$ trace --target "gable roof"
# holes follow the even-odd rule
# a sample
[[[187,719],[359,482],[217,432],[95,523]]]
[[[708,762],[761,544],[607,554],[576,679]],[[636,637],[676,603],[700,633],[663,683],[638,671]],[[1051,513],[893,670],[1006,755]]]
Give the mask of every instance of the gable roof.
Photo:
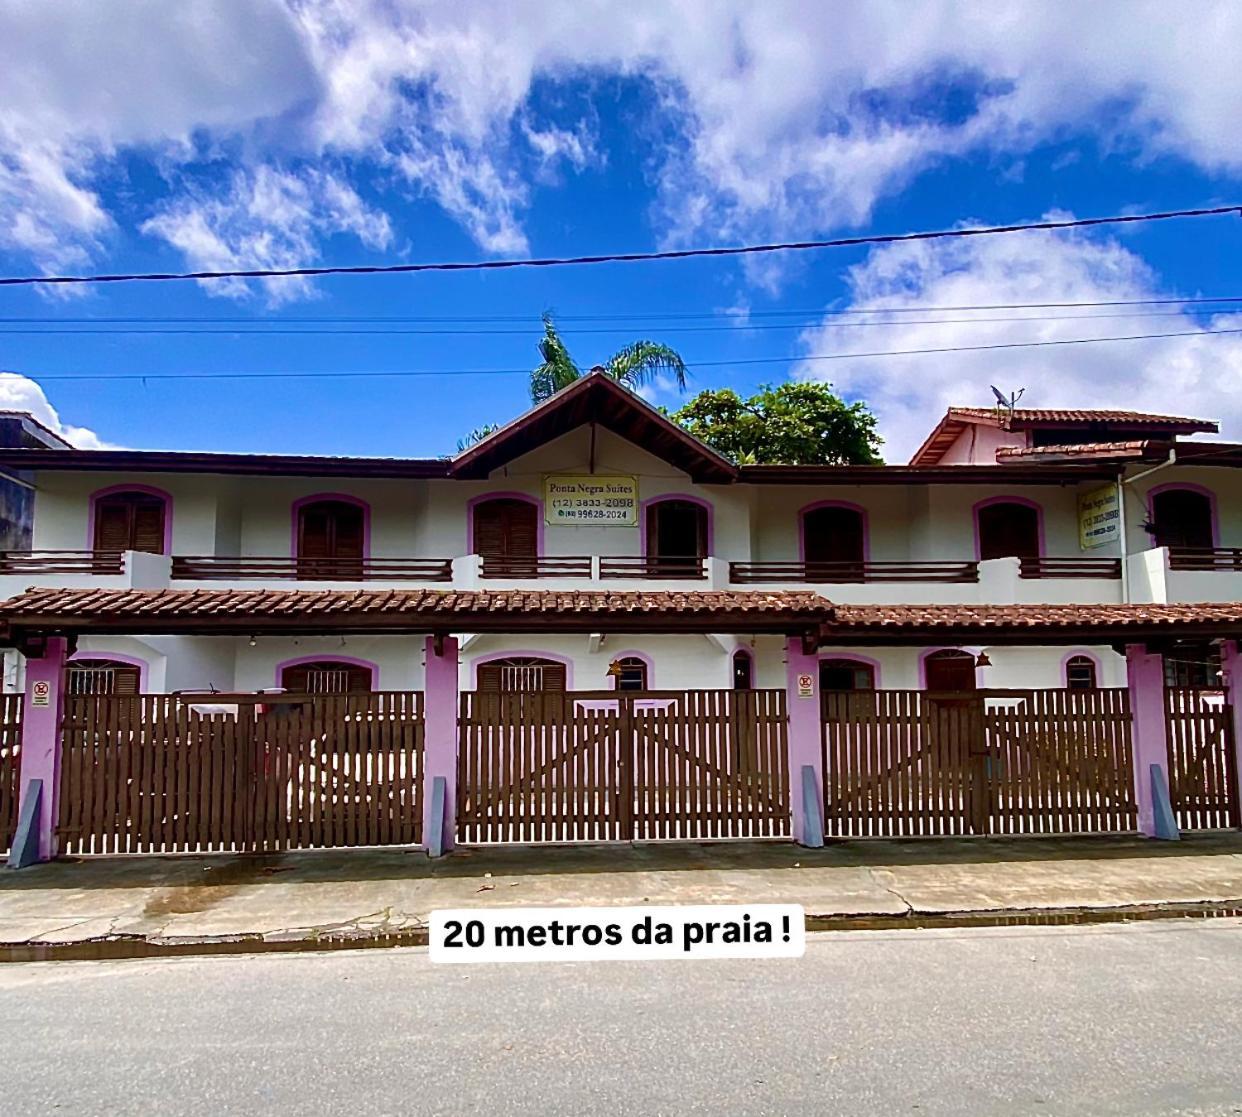
[[[556,437],[592,421],[688,474],[695,481],[706,483],[727,483],[737,479],[737,468],[732,462],[683,430],[635,394],[605,374],[592,371],[453,458],[449,470],[452,477],[479,479]]]
[[[951,407],[911,458],[909,465],[937,465],[959,435],[971,425],[983,425],[1010,431],[1052,430],[1100,430],[1102,434],[1141,431],[1150,436],[1157,432],[1169,435],[1218,432],[1219,424],[1214,421],[1178,416],[1114,409],[1048,409],[1018,408],[1008,411],[998,408],[972,407]]]

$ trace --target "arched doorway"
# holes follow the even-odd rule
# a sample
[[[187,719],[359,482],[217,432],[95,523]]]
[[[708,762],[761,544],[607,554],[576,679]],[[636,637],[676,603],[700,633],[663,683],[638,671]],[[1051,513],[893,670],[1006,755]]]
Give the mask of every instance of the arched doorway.
[[[338,499],[322,499],[302,504],[297,511],[297,577],[304,579],[360,579],[364,571],[365,534],[365,511],[361,505]]]
[[[496,497],[475,503],[472,520],[473,550],[483,559],[483,572],[489,576],[534,577],[537,573],[538,543],[538,507],[532,502],[510,497]]]
[[[124,662],[103,658],[83,658],[70,661],[66,668],[67,690],[70,695],[105,695],[128,696],[137,695],[140,690],[141,672],[138,666]]]
[[[808,576],[813,580],[850,580],[861,577],[865,555],[865,526],[863,513],[859,509],[838,505],[827,505],[806,510],[802,518],[804,557],[808,570]]]
[[[667,499],[648,504],[646,511],[646,556],[653,573],[665,573],[675,575],[682,572],[699,572],[703,558],[708,555],[708,524],[707,509],[702,505],[692,501],[680,499]]]
[[[733,690],[749,690],[753,688],[753,661],[751,656],[745,649],[740,649],[734,652],[732,659],[732,670]]]
[[[979,559],[983,561],[1005,557],[1040,558],[1039,512],[1036,507],[1015,501],[997,501],[977,508],[976,513]]]
[[[971,653],[958,649],[946,649],[929,654],[924,660],[925,678],[925,690],[932,692],[954,692],[973,691],[977,689],[976,677],[975,658]]]
[[[1183,488],[1170,488],[1151,493],[1150,499],[1150,519],[1154,544],[1159,547],[1198,549],[1211,549],[1215,544],[1212,501],[1208,495],[1200,491]]]

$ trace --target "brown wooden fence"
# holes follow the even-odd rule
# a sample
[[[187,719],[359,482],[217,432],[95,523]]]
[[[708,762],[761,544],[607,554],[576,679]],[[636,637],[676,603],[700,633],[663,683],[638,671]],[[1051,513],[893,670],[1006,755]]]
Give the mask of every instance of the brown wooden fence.
[[[19,804],[21,729],[23,698],[21,694],[0,694],[0,854],[7,854],[11,846],[17,823]]]
[[[459,840],[467,843],[780,837],[789,835],[787,734],[784,691],[692,691],[525,693],[464,692],[461,699],[458,793]]]
[[[1239,826],[1238,788],[1232,719],[1223,692],[1191,688],[1169,687],[1166,691],[1166,721],[1168,741],[1168,764],[1170,797],[1179,829],[1213,829]]]
[[[1132,831],[1138,826],[1133,787],[1128,692],[1123,689],[1061,690],[999,690],[946,694],[909,690],[826,692],[822,695],[823,721],[825,828],[829,835],[854,837],[983,834],[1078,833]]]
[[[239,851],[419,843],[421,839],[423,718],[422,693],[384,692],[371,694],[283,696],[264,706],[244,701],[225,712],[208,712],[172,695],[66,697],[58,835],[68,854]]]

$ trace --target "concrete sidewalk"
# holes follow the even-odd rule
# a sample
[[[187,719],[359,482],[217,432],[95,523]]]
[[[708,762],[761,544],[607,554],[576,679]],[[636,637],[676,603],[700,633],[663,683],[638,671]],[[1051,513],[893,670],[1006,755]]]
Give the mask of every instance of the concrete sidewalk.
[[[670,844],[464,849],[435,862],[420,851],[386,850],[326,851],[264,856],[213,855],[90,859],[57,862],[20,871],[0,870],[0,944],[72,943],[112,936],[135,936],[159,943],[247,936],[276,940],[391,933],[419,928],[435,908],[510,905],[598,905],[792,901],[815,917],[1087,909],[1242,900],[1242,834],[1228,832],[1163,843],[1133,838],[1050,838],[840,842],[816,851],[778,843]]]

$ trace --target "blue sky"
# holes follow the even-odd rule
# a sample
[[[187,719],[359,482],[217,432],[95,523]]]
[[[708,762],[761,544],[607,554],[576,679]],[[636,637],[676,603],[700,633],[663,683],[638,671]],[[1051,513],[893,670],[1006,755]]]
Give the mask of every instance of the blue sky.
[[[1191,21],[1158,4],[990,5],[925,4],[842,7],[772,3],[377,3],[84,1],[0,9],[0,273],[14,274],[467,259],[623,251],[1174,208],[1242,201],[1242,77],[1233,55],[1242,35],[1242,7],[1202,2]],[[1085,234],[1037,234],[937,245],[827,251],[741,263],[725,260],[248,285],[132,284],[64,292],[0,289],[0,369],[0,405],[30,408],[83,445],[394,455],[447,454],[466,430],[522,411],[543,309],[551,309],[584,367],[640,336],[675,344],[691,364],[692,390],[815,375],[876,409],[890,460],[903,460],[948,403],[989,403],[988,384],[1025,389],[1031,406],[1131,406],[1222,418],[1226,434],[1242,435],[1242,340],[1229,336],[931,356],[812,361],[810,355],[1242,327],[1233,314],[1174,306],[1081,322],[1037,312],[885,315],[862,327],[843,310],[1240,294],[1238,217]],[[57,380],[66,376],[240,372],[327,372],[307,379]],[[361,378],[345,371],[514,369],[507,375]],[[373,334],[344,333],[338,317],[425,319],[354,325]],[[190,333],[115,333],[123,317],[164,332],[189,323]],[[657,387],[652,398],[675,407],[676,394]]]

